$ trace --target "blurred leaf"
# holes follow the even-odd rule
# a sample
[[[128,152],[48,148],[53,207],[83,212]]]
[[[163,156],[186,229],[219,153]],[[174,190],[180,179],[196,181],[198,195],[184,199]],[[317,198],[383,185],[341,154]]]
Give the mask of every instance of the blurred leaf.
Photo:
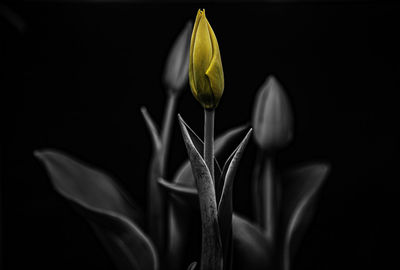
[[[156,245],[159,252],[162,252],[164,247],[165,223],[165,217],[166,207],[164,199],[164,195],[161,191],[157,182],[158,178],[161,177],[162,172],[161,165],[164,161],[165,156],[162,155],[163,147],[161,139],[156,125],[150,116],[145,107],[141,107],[141,111],[152,139],[153,145],[153,154],[150,163],[148,178],[148,190],[147,219],[148,231],[150,236]]]
[[[260,229],[245,219],[233,213],[232,223],[233,247],[233,269],[268,269],[272,262],[272,250],[271,245],[267,240]],[[174,230],[174,236],[181,240],[180,245],[174,246],[177,242],[172,241],[173,245],[171,247],[184,252],[187,245],[187,239],[190,239],[190,232],[196,227],[200,227],[202,224],[194,224],[190,222],[193,214],[193,209],[188,210],[187,207],[190,202],[196,201],[195,205],[197,205],[196,212],[199,212],[197,190],[190,188],[183,187],[178,184],[162,185],[178,199],[176,200],[182,202],[173,208],[173,211],[178,211],[172,220],[175,222],[173,228],[182,228],[183,235],[180,231]],[[182,269],[180,268],[172,268],[175,269]]]
[[[190,136],[186,125],[180,115],[178,115],[183,138],[188,154],[193,174],[199,195],[199,201],[202,224],[202,234],[201,269],[210,269],[217,270],[222,269],[222,265],[223,257],[221,241],[218,222],[218,212],[213,179],[205,162],[201,155],[194,145]]]
[[[137,209],[128,199],[113,179],[104,173],[88,166],[57,151],[49,150],[35,151],[35,155],[45,166],[49,176],[56,191],[69,201],[91,224],[111,255],[116,261],[117,266],[124,270],[149,269],[158,269],[158,259],[154,248],[151,242],[141,230],[136,223],[141,220],[141,216]]]
[[[198,209],[198,195],[197,188],[193,187],[188,187],[173,183],[169,182],[162,178],[159,178],[158,183],[167,191],[168,195],[172,197],[175,200],[180,201],[184,201],[185,205],[188,206],[192,207],[194,209]]]
[[[197,262],[192,262],[189,266],[187,270],[194,270],[196,267],[197,266]]]
[[[319,191],[329,171],[329,165],[325,164],[312,164],[295,169],[282,176],[282,191],[283,221],[282,228],[284,228],[283,259],[283,270],[290,270],[290,262],[297,250],[302,237],[314,214],[316,198]]]
[[[231,269],[232,257],[232,217],[233,211],[232,198],[232,194],[233,182],[235,177],[236,171],[245,148],[250,138],[251,132],[252,134],[252,129],[250,129],[242,141],[225,164],[220,182],[224,184],[223,185],[222,194],[218,206],[218,218],[220,227],[222,244],[224,253],[224,269]]]
[[[271,267],[273,256],[271,246],[270,244],[264,236],[262,231],[257,227],[238,215],[234,214],[232,220],[233,244],[233,269],[243,269],[262,270],[271,269]]]
[[[157,127],[155,123],[150,116],[146,108],[142,106],[141,111],[147,127],[151,135],[153,146],[154,151],[157,152],[161,150],[162,145],[159,133]]]
[[[200,252],[200,247],[195,250],[189,250],[190,243],[196,243],[200,246],[201,223],[199,211],[198,195],[195,197],[197,209],[194,211],[188,208],[185,201],[177,198],[171,202],[169,209],[168,217],[169,239],[167,251],[168,269],[173,270],[180,270],[185,268],[188,262],[187,259],[196,254],[197,256]]]

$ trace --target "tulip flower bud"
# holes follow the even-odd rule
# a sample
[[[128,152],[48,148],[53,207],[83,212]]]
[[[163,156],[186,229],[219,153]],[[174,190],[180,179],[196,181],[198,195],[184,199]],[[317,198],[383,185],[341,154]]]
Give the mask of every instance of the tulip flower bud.
[[[270,76],[262,86],[257,94],[255,101],[255,107],[253,113],[253,124],[255,141],[262,149],[270,151],[285,146],[292,138],[292,115],[289,101],[282,87],[274,77]]]
[[[164,81],[167,86],[169,90],[176,93],[182,89],[187,81],[187,77],[189,61],[190,41],[191,30],[192,26],[192,22],[190,20],[177,38],[171,49],[166,63],[164,75]]]
[[[224,90],[224,77],[220,53],[218,43],[215,35],[205,15],[205,11],[198,10],[196,20],[193,29],[190,46],[189,79],[191,90],[194,96],[201,104],[205,109],[212,109],[217,107]]]

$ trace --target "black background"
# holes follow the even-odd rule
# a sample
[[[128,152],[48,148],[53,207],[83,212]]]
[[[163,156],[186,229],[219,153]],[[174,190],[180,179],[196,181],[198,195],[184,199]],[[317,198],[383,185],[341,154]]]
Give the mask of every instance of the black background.
[[[140,114],[140,106],[146,106],[157,123],[161,121],[165,98],[165,91],[161,78],[169,48],[186,21],[194,18],[198,8],[206,8],[207,16],[218,38],[224,67],[226,87],[216,117],[216,133],[250,121],[255,92],[269,74],[274,74],[284,87],[290,98],[295,116],[295,140],[279,155],[278,166],[283,169],[308,161],[328,160],[333,168],[324,187],[315,219],[307,233],[293,269],[375,269],[396,268],[398,248],[395,219],[399,212],[398,201],[399,100],[395,97],[400,88],[400,48],[398,40],[400,21],[400,6],[390,3],[381,4],[367,3],[202,4],[66,3],[12,3],[7,6],[22,18],[25,25],[21,32],[1,17],[1,134],[3,263],[5,269],[115,269],[88,224],[52,188],[43,168],[32,156],[32,150],[50,147],[60,149],[107,171],[117,178],[139,204],[145,207],[145,185],[147,168],[151,152],[150,139]],[[250,144],[242,161],[235,184],[235,211],[252,218],[250,182],[255,146]],[[182,95],[178,110],[193,129],[202,134],[203,111],[187,88]],[[168,171],[170,178],[186,156],[180,133],[175,125]]]

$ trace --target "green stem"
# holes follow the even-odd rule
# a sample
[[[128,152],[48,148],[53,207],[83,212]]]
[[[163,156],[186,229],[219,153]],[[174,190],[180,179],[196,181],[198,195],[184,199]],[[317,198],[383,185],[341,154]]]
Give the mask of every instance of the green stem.
[[[215,191],[214,166],[214,126],[215,110],[211,110],[205,109],[204,126],[204,154],[203,158],[210,173],[211,179],[206,178],[197,180],[197,184],[198,190],[202,224],[202,250],[200,270],[223,270],[223,254],[218,222],[218,212]]]
[[[276,232],[277,212],[277,186],[274,168],[274,158],[263,150],[259,149],[257,153],[256,163],[253,178],[253,194],[254,198],[255,217],[258,224],[264,231],[265,236],[270,240],[274,240]]]
[[[161,148],[154,152],[153,155],[150,168],[150,172],[148,200],[148,226],[150,234],[160,254],[164,253],[165,245],[165,236],[167,232],[166,223],[166,214],[167,209],[165,199],[165,195],[158,184],[158,179],[161,177],[165,177],[166,173],[167,158],[170,138],[173,124],[174,114],[176,106],[177,96],[176,94],[169,94],[166,107],[165,108],[163,123],[161,134]]]
[[[260,186],[260,178],[263,156],[263,152],[261,149],[257,149],[257,151],[255,165],[253,173],[252,187],[253,197],[252,195],[253,202],[254,216],[257,224],[262,228],[263,228],[263,218],[261,206],[262,206],[262,196]]]
[[[174,115],[176,107],[177,95],[172,93],[169,93],[173,91],[169,91],[167,103],[164,114],[163,124],[161,136],[162,149],[161,150],[160,172],[162,177],[166,177],[166,171],[167,159],[169,147],[171,132],[172,131]]]
[[[204,135],[204,159],[207,166],[208,167],[213,180],[215,186],[214,171],[214,125],[215,111],[214,109],[210,110],[206,109],[204,110],[205,114]]]
[[[260,179],[262,182],[261,186],[263,195],[262,197],[263,215],[264,221],[263,223],[264,233],[267,238],[273,241],[275,237],[276,227],[276,215],[277,203],[276,192],[277,194],[276,186],[276,182],[275,180],[273,158],[267,155],[264,160],[263,167],[263,171],[261,175],[262,178]]]

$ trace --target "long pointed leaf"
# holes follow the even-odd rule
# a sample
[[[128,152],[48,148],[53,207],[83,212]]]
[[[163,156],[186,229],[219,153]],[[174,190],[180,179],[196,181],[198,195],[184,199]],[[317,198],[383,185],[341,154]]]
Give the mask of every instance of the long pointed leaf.
[[[223,266],[222,262],[223,258],[221,242],[219,230],[217,207],[213,179],[204,160],[194,145],[191,139],[188,131],[181,117],[179,115],[179,120],[183,138],[185,143],[196,184],[199,195],[200,212],[202,223],[202,242],[201,263],[200,265],[201,269],[220,270]]]
[[[120,257],[119,262],[117,264],[122,270],[143,269],[158,269],[158,259],[154,248],[151,242],[148,238],[135,223],[140,220],[140,215],[137,210],[111,177],[72,158],[60,152],[52,150],[47,150],[43,151],[36,151],[35,155],[45,166],[49,176],[56,191],[71,203],[93,226],[97,234],[101,234],[101,239],[107,247],[108,251],[113,251],[111,254],[113,258]]]
[[[214,143],[215,153],[216,160],[223,160],[225,154],[228,151],[232,152],[233,148],[232,145],[237,145],[244,134],[243,134],[246,129],[245,125],[228,130],[217,138]],[[189,161],[187,161],[179,168],[177,173],[174,178],[173,182],[188,186],[194,187],[195,185],[194,180]],[[189,133],[196,148],[201,154],[203,150],[203,142],[189,127],[188,129]],[[220,174],[220,167],[217,163],[219,170],[218,174]],[[185,123],[186,127],[188,125]]]
[[[232,217],[233,211],[232,198],[232,194],[233,182],[235,177],[236,171],[245,148],[250,138],[251,132],[252,134],[252,129],[250,129],[243,140],[239,145],[234,152],[230,162],[225,166],[226,170],[226,173],[223,172],[222,176],[225,176],[222,182],[224,183],[221,198],[219,202],[218,209],[218,217],[220,226],[222,243],[223,247],[225,264],[223,269],[231,269],[232,249]]]
[[[294,170],[283,176],[282,187],[283,225],[282,225],[285,230],[283,248],[283,270],[290,270],[290,263],[297,249],[307,227],[311,221],[315,208],[316,197],[329,171],[329,165],[325,164],[314,164],[312,165],[304,166]]]
[[[202,155],[203,154],[204,142],[200,138],[190,127],[182,118],[179,118],[183,125],[185,125],[186,128],[193,144],[198,152]],[[216,177],[220,177],[221,172],[221,168],[216,158],[214,160],[215,169],[215,173]],[[191,168],[188,160],[188,172],[192,173],[191,172]],[[194,180],[193,177],[192,175],[192,179]]]
[[[190,161],[186,161],[178,171],[174,178],[173,183],[165,185],[167,183],[160,183],[168,192],[175,201],[178,199],[178,195],[189,199],[180,199],[185,203],[173,203],[169,208],[168,218],[169,222],[169,231],[168,236],[169,240],[168,249],[168,254],[171,269],[181,269],[185,267],[183,259],[182,253],[188,245],[191,237],[190,236],[196,229],[192,228],[192,217],[193,209],[199,210],[197,190],[190,165]],[[216,159],[222,160],[222,158],[226,153],[236,142],[239,143],[246,129],[246,126],[239,126],[224,133],[215,140],[215,153]],[[201,139],[188,127],[189,134],[199,153],[202,153],[203,143]],[[192,189],[186,194],[179,194],[178,190],[183,191],[183,187]],[[178,232],[176,228],[182,228]],[[215,168],[218,168],[216,164]],[[173,184],[177,187],[171,185]]]

